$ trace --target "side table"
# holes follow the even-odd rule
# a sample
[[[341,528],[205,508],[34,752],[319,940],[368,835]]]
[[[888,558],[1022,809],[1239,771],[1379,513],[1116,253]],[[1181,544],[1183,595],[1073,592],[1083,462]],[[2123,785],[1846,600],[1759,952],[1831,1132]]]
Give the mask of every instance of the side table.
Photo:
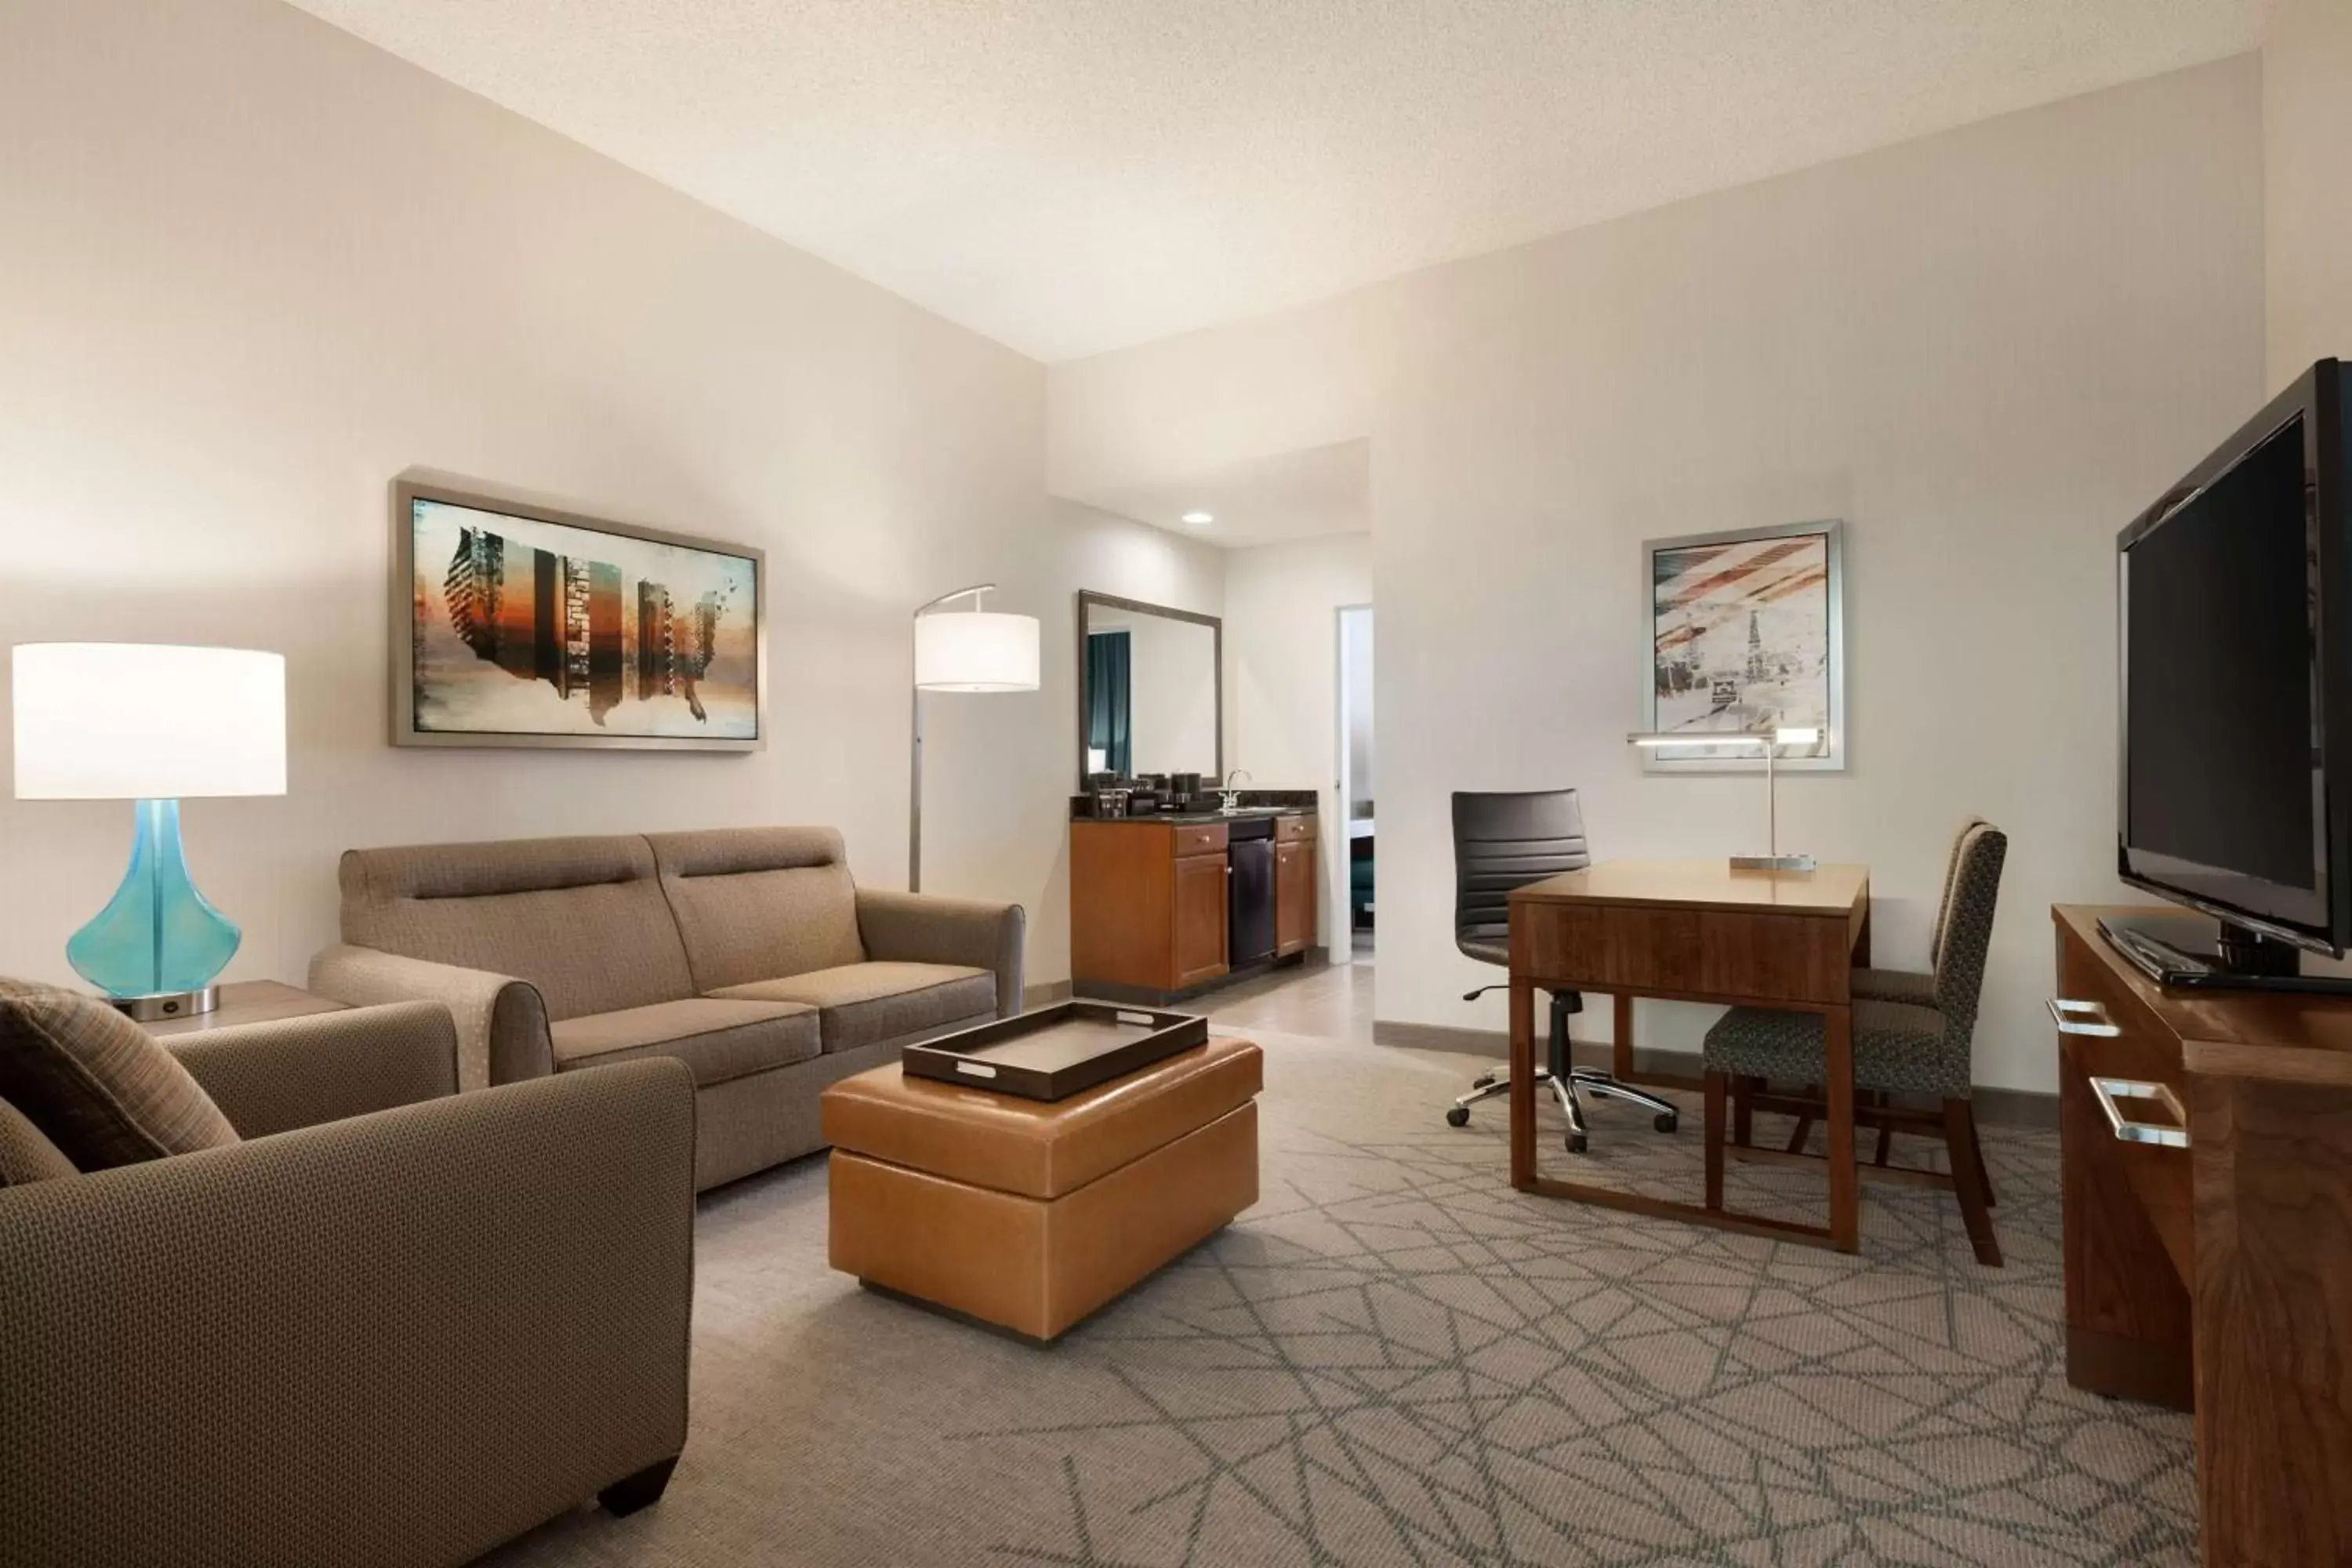
[[[218,1005],[209,1012],[184,1017],[145,1021],[139,1025],[152,1036],[159,1037],[199,1033],[208,1029],[250,1024],[342,1010],[345,1005],[274,980],[229,983],[221,986]]]

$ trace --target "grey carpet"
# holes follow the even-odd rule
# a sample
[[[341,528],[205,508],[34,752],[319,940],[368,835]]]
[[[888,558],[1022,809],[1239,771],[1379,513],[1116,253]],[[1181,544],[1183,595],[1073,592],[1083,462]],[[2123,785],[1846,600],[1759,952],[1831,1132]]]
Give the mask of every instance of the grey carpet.
[[[814,1160],[712,1195],[700,1214],[692,1436],[666,1500],[630,1521],[573,1514],[494,1556],[500,1568],[536,1564],[1528,1564],[2193,1563],[2197,1557],[2191,1428],[2188,1417],[2080,1394],[2064,1384],[2055,1138],[1995,1131],[1987,1139],[2007,1268],[1976,1265],[1948,1194],[1866,1186],[1864,1252],[1853,1258],[1518,1195],[1507,1189],[1500,1103],[1458,1132],[1440,1121],[1464,1059],[1256,1032],[1267,1050],[1263,1203],[1230,1229],[1045,1351],[861,1290],[824,1268],[824,1172]],[[1635,1110],[1601,1106],[1584,1175],[1696,1196],[1697,1116],[1664,1138]],[[1812,1173],[1734,1166],[1733,1201],[1780,1213],[1819,1209]],[[1547,1111],[1545,1168],[1568,1164]]]

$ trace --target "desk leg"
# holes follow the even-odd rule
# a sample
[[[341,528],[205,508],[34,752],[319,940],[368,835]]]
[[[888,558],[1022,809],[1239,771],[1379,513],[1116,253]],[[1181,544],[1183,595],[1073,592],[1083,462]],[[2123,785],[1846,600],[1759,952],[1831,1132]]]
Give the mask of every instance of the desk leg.
[[[1840,1006],[1823,1012],[1825,1069],[1826,1077],[1830,1231],[1837,1249],[1853,1253],[1859,1248],[1859,1184],[1856,1162],[1851,1007]]]
[[[1534,987],[1515,973],[1508,986],[1510,1049],[1508,1072],[1511,1181],[1517,1190],[1532,1190],[1537,1178],[1535,1146],[1536,1095],[1533,1040]]]
[[[1612,1052],[1612,1075],[1622,1081],[1633,1082],[1633,996],[1620,992],[1613,996]]]

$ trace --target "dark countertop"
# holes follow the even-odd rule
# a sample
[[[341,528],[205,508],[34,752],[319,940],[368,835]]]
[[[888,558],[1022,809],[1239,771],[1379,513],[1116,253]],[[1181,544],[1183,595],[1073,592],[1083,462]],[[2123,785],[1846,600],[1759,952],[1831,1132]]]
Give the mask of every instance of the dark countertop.
[[[1244,807],[1233,813],[1211,812],[1155,813],[1122,817],[1073,817],[1074,821],[1113,823],[1161,824],[1193,826],[1253,819],[1314,815],[1317,807],[1303,805]]]

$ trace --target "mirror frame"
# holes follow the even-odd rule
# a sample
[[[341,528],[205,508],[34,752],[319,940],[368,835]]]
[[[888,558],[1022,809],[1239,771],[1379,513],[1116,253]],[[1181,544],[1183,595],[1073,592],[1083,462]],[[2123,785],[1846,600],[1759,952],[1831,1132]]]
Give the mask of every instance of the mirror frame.
[[[1215,773],[1218,785],[1224,782],[1222,617],[1088,590],[1079,590],[1076,595],[1076,667],[1077,759],[1077,789],[1082,793],[1089,788],[1087,757],[1089,710],[1086,676],[1088,608],[1094,605],[1155,616],[1205,626],[1212,630],[1216,743]]]

